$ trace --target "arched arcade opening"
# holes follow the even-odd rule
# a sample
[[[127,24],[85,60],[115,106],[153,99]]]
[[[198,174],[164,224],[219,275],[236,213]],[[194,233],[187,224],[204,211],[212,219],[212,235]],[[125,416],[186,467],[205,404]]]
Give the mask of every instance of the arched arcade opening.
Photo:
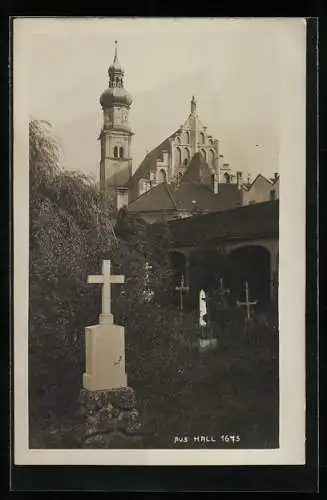
[[[236,300],[244,301],[245,297],[244,293],[245,281],[247,281],[249,286],[249,295],[250,300],[258,300],[257,310],[264,309],[271,300],[271,260],[269,251],[263,247],[255,245],[246,245],[238,248],[230,252],[230,257],[234,268],[232,288],[233,299]]]

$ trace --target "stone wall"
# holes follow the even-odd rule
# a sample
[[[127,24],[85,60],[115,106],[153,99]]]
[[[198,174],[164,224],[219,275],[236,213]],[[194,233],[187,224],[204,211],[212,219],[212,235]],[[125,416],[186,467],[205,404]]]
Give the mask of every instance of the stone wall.
[[[108,391],[90,391],[82,389],[80,395],[81,422],[79,439],[81,447],[94,449],[103,448],[117,449],[136,448],[142,447],[141,423],[136,401],[134,390],[130,388],[122,388]]]

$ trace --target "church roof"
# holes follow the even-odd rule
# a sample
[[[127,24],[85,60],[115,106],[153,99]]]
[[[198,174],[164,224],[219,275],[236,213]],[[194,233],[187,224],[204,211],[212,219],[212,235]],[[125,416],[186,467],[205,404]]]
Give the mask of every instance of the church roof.
[[[207,184],[211,185],[212,181],[212,172],[209,166],[204,159],[202,154],[200,152],[196,152],[192,158],[187,169],[184,174],[181,180],[181,183],[190,182],[195,182]]]
[[[161,183],[152,188],[148,191],[144,193],[135,200],[128,205],[128,212],[143,212],[165,210],[176,210],[176,205],[174,202],[174,200],[170,194],[168,186],[166,183]]]
[[[191,182],[183,182],[179,185],[162,183],[154,187],[129,204],[128,209],[129,212],[139,212],[166,211],[199,211],[203,212],[224,210],[241,204],[241,191],[237,189],[237,185],[227,184],[223,184],[219,185],[219,193],[215,195],[211,187],[203,184],[189,181]]]
[[[148,174],[151,169],[156,167],[156,161],[162,157],[164,151],[169,151],[169,140],[176,135],[177,131],[176,131],[168,137],[161,143],[146,155],[145,157],[126,185],[126,186],[131,188],[138,181],[143,178],[148,178]]]
[[[264,183],[271,184],[272,186],[273,182],[272,181],[260,173],[259,173],[252,182],[249,186],[249,189],[258,182],[261,181],[266,182]]]

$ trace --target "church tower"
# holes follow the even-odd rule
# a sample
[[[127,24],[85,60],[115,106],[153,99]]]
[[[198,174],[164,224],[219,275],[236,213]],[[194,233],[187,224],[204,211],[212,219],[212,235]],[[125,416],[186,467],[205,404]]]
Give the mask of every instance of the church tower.
[[[106,191],[110,194],[116,192],[118,207],[128,202],[128,191],[125,186],[131,177],[132,172],[131,144],[133,135],[129,123],[129,112],[132,101],[132,96],[124,89],[124,71],[121,67],[118,59],[117,48],[117,41],[115,41],[115,52],[112,65],[108,68],[109,82],[109,87],[100,95],[100,102],[103,112],[103,126],[99,138],[101,145],[100,176],[100,187],[102,191]]]

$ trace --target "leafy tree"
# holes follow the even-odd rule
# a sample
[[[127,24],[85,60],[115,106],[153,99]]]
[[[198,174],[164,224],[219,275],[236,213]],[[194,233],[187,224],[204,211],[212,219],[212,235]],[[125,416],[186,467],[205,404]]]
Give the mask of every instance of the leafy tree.
[[[87,274],[100,272],[102,259],[110,254],[111,250],[117,243],[107,212],[104,200],[93,181],[80,173],[64,171],[60,166],[60,144],[54,140],[51,134],[51,127],[48,123],[32,120],[29,127],[30,161],[30,265],[29,316],[29,373],[30,413],[31,423],[37,425],[54,416],[67,415],[73,412],[76,404],[82,376],[84,327],[95,322],[99,311],[99,293],[87,284]]]

